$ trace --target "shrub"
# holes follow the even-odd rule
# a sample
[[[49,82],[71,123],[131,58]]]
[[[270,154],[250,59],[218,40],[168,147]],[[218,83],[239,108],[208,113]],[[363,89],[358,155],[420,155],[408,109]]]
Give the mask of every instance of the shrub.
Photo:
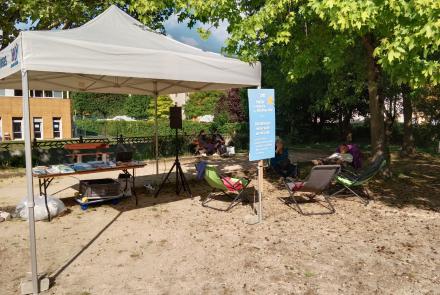
[[[99,121],[87,119],[76,120],[76,126],[79,130],[79,133],[84,136],[97,135],[108,137],[115,137],[121,135],[127,137],[134,137],[139,136],[146,137],[154,135],[154,120],[144,121]],[[203,123],[195,121],[185,120],[183,122],[183,134],[191,136],[196,136],[202,129],[207,130],[211,130],[213,126],[222,134],[229,136],[235,135],[238,131],[243,132],[242,127],[248,125],[244,123],[228,123],[216,121],[212,123]],[[174,136],[176,130],[169,128],[169,119],[160,119],[158,122],[158,130],[159,136]]]

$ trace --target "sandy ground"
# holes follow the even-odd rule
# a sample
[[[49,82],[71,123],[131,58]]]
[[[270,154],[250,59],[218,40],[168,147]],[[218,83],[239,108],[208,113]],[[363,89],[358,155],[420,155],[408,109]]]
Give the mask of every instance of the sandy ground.
[[[170,184],[157,200],[139,188],[139,207],[134,206],[134,200],[126,200],[116,205],[105,205],[82,211],[71,199],[77,179],[63,177],[49,189],[50,194],[73,185],[57,194],[65,203],[69,210],[67,214],[50,222],[37,222],[39,269],[51,275],[53,286],[45,294],[282,294],[440,294],[440,221],[438,212],[411,206],[398,207],[378,199],[365,207],[355,197],[332,199],[337,213],[330,215],[303,216],[277,199],[288,195],[275,179],[265,179],[264,223],[256,225],[246,225],[245,216],[253,213],[251,204],[245,202],[226,213],[202,207],[199,201],[210,191],[206,184],[190,179],[194,198],[176,197]],[[14,220],[0,223],[0,294],[18,294],[19,281],[29,269],[28,232],[26,222]],[[0,207],[10,209],[25,195],[24,178],[18,175],[0,180]],[[255,177],[255,169],[246,162],[244,157],[217,161],[221,169]],[[326,208],[317,202],[302,204],[304,210],[311,212],[325,212]],[[192,161],[184,161],[188,176],[194,172]],[[151,164],[138,175],[148,175],[155,170]],[[162,162],[161,172],[167,171],[171,164]],[[139,177],[139,185],[153,177]],[[254,191],[251,187],[247,195],[253,200]],[[298,155],[299,160],[305,160],[309,155]],[[108,176],[118,176],[116,171]],[[216,205],[226,205],[221,200]]]

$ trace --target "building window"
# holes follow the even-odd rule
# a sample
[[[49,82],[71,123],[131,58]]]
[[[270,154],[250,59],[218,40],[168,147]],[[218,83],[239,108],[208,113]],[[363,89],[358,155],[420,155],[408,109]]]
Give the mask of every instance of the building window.
[[[36,97],[44,97],[44,91],[40,90],[33,90],[30,92],[34,94],[31,96]]]
[[[52,97],[57,98],[63,98],[63,92],[61,91],[53,91],[52,93]]]
[[[53,91],[49,90],[45,90],[44,93],[44,97],[49,98],[53,97]]]
[[[15,140],[19,140],[23,139],[23,121],[21,117],[16,117],[12,118],[13,139]]]
[[[16,96],[21,97],[23,93],[22,90],[14,90],[14,96]]]
[[[53,118],[53,138],[62,138],[62,123],[61,118],[57,117],[59,118]]]
[[[6,94],[6,90],[4,89],[0,89],[0,96],[5,96]]]
[[[33,118],[33,122],[34,138],[37,139],[43,139],[43,122],[42,118]]]

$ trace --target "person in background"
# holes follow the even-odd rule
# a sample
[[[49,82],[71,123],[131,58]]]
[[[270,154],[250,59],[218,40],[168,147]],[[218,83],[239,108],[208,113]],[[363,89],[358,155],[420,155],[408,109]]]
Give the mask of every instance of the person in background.
[[[226,147],[224,138],[222,136],[217,129],[214,129],[213,132],[212,136],[212,140],[216,150],[219,155],[222,155],[226,153]]]
[[[215,151],[215,146],[208,138],[204,130],[201,130],[197,138],[198,142],[199,151],[201,154],[212,155]]]
[[[345,150],[346,152],[352,156],[352,160],[350,163],[353,168],[356,169],[356,170],[361,168],[362,166],[362,155],[361,151],[358,146],[359,145],[353,144],[341,144],[336,150],[337,154],[339,152],[341,152],[341,148]]]
[[[297,165],[293,165],[290,161],[288,154],[288,149],[284,145],[283,141],[278,137],[275,144],[275,157],[270,160],[270,165],[275,171],[279,175],[284,178],[289,177],[296,178],[299,176],[298,169]]]
[[[314,160],[312,162],[313,164],[318,165],[327,165],[334,164],[345,165],[349,164],[353,166],[354,157],[352,153],[350,151],[350,146],[344,143],[340,145],[339,145],[335,153],[334,153],[328,157],[320,159]],[[360,161],[360,157],[359,160],[357,161]]]

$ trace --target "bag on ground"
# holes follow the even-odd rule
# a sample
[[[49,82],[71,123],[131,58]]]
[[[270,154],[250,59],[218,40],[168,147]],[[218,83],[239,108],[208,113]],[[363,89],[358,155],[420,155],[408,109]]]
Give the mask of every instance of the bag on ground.
[[[47,204],[50,214],[51,218],[59,215],[66,210],[66,208],[62,201],[57,198],[51,196],[47,196]],[[35,219],[36,221],[48,219],[47,208],[46,208],[44,196],[36,196],[34,202],[35,202],[34,213]],[[15,216],[27,220],[28,216],[27,199],[25,197],[17,206],[15,212]]]

